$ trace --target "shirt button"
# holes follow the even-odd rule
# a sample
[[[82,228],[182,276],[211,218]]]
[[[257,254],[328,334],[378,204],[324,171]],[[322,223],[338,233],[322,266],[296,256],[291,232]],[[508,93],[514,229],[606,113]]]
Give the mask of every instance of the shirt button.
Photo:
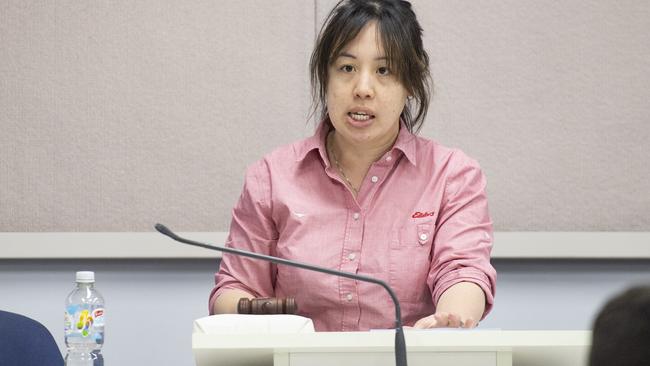
[[[351,261],[355,259],[356,257],[355,253],[351,253],[348,255],[348,259]]]
[[[392,161],[392,156],[388,155],[390,156],[387,156],[385,160],[388,162]]]
[[[355,220],[358,220],[360,216],[361,215],[357,212],[356,211],[353,215],[353,219]]]
[[[375,183],[380,179],[376,176],[372,176],[371,179],[372,182]]]
[[[419,238],[421,238],[419,239],[423,241],[427,240],[428,236],[427,234],[423,233],[424,234],[420,234]]]
[[[350,293],[349,292],[346,296],[346,300],[348,301],[352,301],[353,297],[354,296]]]

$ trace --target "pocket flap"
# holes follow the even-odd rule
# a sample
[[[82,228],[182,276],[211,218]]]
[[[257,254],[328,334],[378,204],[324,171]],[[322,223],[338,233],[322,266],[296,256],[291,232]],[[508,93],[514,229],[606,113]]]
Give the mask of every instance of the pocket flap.
[[[431,240],[432,232],[432,225],[430,224],[418,224],[417,227],[417,238],[420,245],[424,245],[429,241]]]

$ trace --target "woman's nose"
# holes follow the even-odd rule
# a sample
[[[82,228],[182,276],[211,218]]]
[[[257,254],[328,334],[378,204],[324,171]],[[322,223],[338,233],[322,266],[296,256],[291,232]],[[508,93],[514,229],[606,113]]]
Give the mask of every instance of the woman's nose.
[[[372,77],[366,73],[361,73],[358,78],[355,86],[354,93],[355,96],[362,99],[373,98],[375,93],[374,88]]]

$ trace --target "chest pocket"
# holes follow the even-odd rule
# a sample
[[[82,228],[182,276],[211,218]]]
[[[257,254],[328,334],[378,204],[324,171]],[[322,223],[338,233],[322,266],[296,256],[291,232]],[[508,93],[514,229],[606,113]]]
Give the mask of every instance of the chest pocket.
[[[390,286],[395,290],[400,301],[413,302],[430,301],[431,293],[426,282],[428,275],[431,261],[430,257],[431,253],[435,226],[433,220],[428,220],[423,222],[409,223],[401,228],[397,229],[393,236],[390,252]]]
[[[435,226],[433,220],[429,220],[421,222],[415,223],[410,223],[397,230],[397,234],[393,236],[392,248],[406,247],[411,246],[430,247],[433,240]]]

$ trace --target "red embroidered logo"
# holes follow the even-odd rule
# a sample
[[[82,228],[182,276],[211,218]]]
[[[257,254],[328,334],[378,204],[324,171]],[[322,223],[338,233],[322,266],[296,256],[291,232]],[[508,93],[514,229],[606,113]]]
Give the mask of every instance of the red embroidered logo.
[[[434,216],[434,211],[428,212],[421,212],[417,211],[410,217],[415,218],[422,218],[430,216]]]

